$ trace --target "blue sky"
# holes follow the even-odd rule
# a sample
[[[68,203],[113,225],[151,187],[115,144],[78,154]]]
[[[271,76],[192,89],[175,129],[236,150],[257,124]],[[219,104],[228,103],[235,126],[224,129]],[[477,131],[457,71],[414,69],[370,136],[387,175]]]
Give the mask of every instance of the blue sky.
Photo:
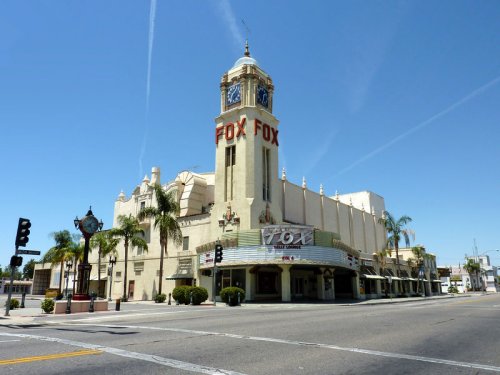
[[[285,166],[288,180],[300,184],[304,175],[310,188],[318,192],[321,183],[328,195],[368,190],[384,196],[387,209],[396,216],[411,215],[417,241],[438,255],[438,265],[462,263],[465,252],[471,254],[475,237],[479,253],[500,248],[499,234],[500,184],[500,3],[496,1],[298,1],[227,1],[27,1],[7,0],[0,2],[0,160],[2,179],[0,186],[0,265],[7,265],[13,252],[18,217],[28,217],[33,222],[28,248],[45,251],[53,245],[50,233],[67,228],[74,233],[73,218],[85,214],[90,204],[107,229],[112,223],[114,202],[122,188],[128,196],[153,165],[161,168],[164,183],[186,168],[199,172],[214,171],[214,119],[220,111],[219,79],[243,53],[244,40],[248,37],[252,55],[275,83],[274,112],[280,122],[280,169]],[[500,254],[492,251],[492,262],[500,265]]]

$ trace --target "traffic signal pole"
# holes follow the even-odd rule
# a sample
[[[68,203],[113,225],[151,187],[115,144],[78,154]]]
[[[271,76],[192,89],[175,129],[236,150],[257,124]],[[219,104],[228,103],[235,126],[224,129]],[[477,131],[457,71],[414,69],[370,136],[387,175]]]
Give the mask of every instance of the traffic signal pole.
[[[15,243],[15,256],[11,257],[10,268],[11,268],[10,283],[7,301],[6,304],[6,309],[5,316],[10,316],[10,306],[13,286],[14,276],[18,266],[22,266],[22,257],[18,256],[19,252],[19,246],[25,247],[28,242],[29,242],[29,238],[31,223],[29,219],[19,218],[19,220]]]
[[[9,289],[8,296],[6,304],[6,309],[5,316],[10,316],[10,308],[12,289],[14,279],[14,275],[16,268],[11,266],[10,284]],[[16,254],[17,252],[17,245],[16,247]]]
[[[214,253],[213,269],[213,273],[212,278],[213,276],[212,287],[212,293],[214,307],[216,304],[216,279],[217,269],[216,264],[221,262],[223,258],[223,248],[218,239],[216,242]]]

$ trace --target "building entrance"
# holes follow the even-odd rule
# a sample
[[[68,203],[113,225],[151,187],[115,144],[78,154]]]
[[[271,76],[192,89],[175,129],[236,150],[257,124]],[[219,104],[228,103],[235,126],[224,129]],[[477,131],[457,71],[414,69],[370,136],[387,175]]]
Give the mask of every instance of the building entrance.
[[[298,301],[303,300],[314,300],[318,299],[318,276],[320,272],[318,268],[312,268],[292,267],[290,271],[291,291],[291,296],[292,300]]]
[[[342,298],[351,299],[355,298],[354,290],[353,289],[354,285],[353,278],[357,277],[351,270],[339,268],[335,270],[334,276],[335,294],[336,298]]]

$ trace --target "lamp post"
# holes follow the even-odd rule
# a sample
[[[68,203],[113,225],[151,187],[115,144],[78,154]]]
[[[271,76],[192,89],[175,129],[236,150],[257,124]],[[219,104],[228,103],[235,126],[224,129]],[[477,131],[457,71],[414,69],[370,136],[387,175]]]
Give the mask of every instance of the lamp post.
[[[116,265],[116,257],[112,258],[114,257],[110,256],[109,261],[108,271],[109,273],[109,283],[110,281],[109,288],[108,301],[112,301],[112,285],[113,271],[113,267],[115,263]]]
[[[78,266],[78,274],[77,291],[73,299],[76,300],[90,300],[89,290],[91,266],[88,262],[89,244],[90,240],[94,233],[101,230],[103,226],[102,220],[100,221],[94,216],[90,207],[86,215],[81,220],[77,216],[74,220],[75,228],[80,230],[85,240],[84,255],[83,261]]]
[[[69,280],[69,276],[71,269],[73,265],[71,261],[69,260],[67,260],[66,263],[66,269],[67,267],[66,276],[66,297],[68,297],[68,292]]]

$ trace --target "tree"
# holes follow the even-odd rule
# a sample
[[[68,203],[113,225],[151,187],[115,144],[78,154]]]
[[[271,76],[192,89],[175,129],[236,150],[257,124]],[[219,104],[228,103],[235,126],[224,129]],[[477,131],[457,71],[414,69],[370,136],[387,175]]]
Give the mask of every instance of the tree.
[[[410,235],[414,238],[414,233],[409,229],[403,227],[413,220],[410,217],[405,215],[401,217],[397,220],[387,211],[383,211],[383,217],[379,218],[378,222],[383,225],[388,234],[387,245],[388,250],[392,252],[392,249],[394,249],[396,254],[396,261],[398,277],[400,276],[399,248],[399,243],[403,237],[408,248],[410,241]]]
[[[64,262],[68,257],[68,253],[71,249],[74,244],[72,236],[68,230],[63,230],[51,234],[56,244],[56,245],[48,250],[44,255],[41,260],[42,263],[49,263],[53,266],[60,264],[59,289],[60,294],[62,290],[62,279],[64,267]]]
[[[124,240],[125,258],[123,293],[122,301],[127,301],[128,297],[127,292],[127,281],[128,259],[128,254],[129,246],[142,248],[146,252],[148,248],[146,241],[140,236],[144,236],[144,230],[140,226],[139,222],[136,218],[129,214],[128,216],[124,215],[119,215],[117,219],[118,221],[118,227],[114,228],[109,231],[111,236]]]
[[[472,280],[472,276],[475,275],[476,283],[477,287],[479,284],[479,278],[478,276],[480,272],[481,268],[480,269],[480,264],[475,261],[474,259],[470,258],[466,258],[466,264],[464,264],[463,268],[468,272]],[[475,291],[476,287],[474,287]]]
[[[83,261],[85,245],[80,241],[81,235],[77,234],[73,234],[73,242],[69,250],[66,254],[66,260],[73,260],[73,286],[72,288],[74,293],[76,291],[75,287],[76,279],[78,264]]]
[[[380,269],[380,275],[383,275],[387,263],[386,258],[391,255],[391,253],[389,249],[382,249],[376,253],[376,255]],[[384,292],[386,296],[388,295],[387,286],[387,279],[383,282]]]
[[[90,242],[90,248],[98,248],[98,284],[99,288],[98,293],[99,296],[103,296],[101,289],[101,259],[106,257],[111,254],[116,255],[116,248],[119,242],[119,238],[113,238],[109,231],[102,231],[94,234]]]
[[[22,275],[23,273],[23,278],[32,279],[33,277],[35,265],[36,263],[34,259],[31,259],[24,265]]]
[[[163,265],[164,259],[164,254],[168,254],[167,249],[168,239],[172,240],[177,245],[182,244],[182,233],[177,218],[179,212],[179,208],[174,191],[166,192],[162,189],[161,185],[157,184],[153,186],[157,203],[157,207],[146,207],[141,210],[138,215],[138,219],[142,220],[145,218],[154,218],[154,228],[159,229],[160,241],[160,265],[158,289],[158,294],[162,294]]]
[[[12,272],[12,268],[9,264],[8,266],[6,266],[4,271],[3,272],[2,277],[9,278],[10,278]],[[22,276],[21,272],[16,268],[16,270],[14,274],[14,280],[21,280]]]

